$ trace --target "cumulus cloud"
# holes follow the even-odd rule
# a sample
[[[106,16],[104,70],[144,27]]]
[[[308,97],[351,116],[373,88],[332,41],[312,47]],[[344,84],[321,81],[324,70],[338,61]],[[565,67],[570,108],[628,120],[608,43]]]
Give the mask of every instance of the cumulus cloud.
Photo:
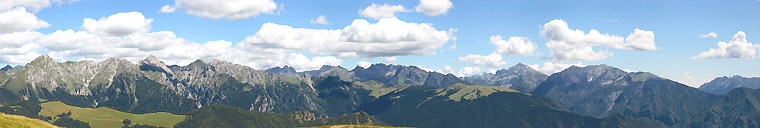
[[[135,32],[131,34],[119,36],[104,35],[87,31],[60,30],[47,34],[32,31],[5,33],[0,35],[0,63],[17,64],[29,63],[43,52],[58,60],[74,59],[79,60],[92,60],[97,61],[112,57],[123,58],[135,62],[139,61],[150,55],[154,55],[168,64],[186,65],[197,59],[211,60],[216,59],[249,66],[256,69],[264,69],[275,66],[290,65],[299,70],[310,70],[317,69],[323,65],[339,65],[343,61],[333,56],[320,56],[309,58],[295,52],[281,49],[253,48],[243,48],[228,41],[221,40],[202,43],[194,42],[178,37],[172,31],[144,32]]]
[[[22,7],[19,7],[14,9],[3,12],[0,13],[0,33],[5,33],[25,31],[30,31],[35,30],[41,28],[49,27],[51,25],[46,22],[37,18],[34,14],[27,12],[26,8]]]
[[[640,30],[639,28],[635,28],[633,33],[630,34],[626,39],[625,44],[621,47],[618,48],[623,49],[627,49],[643,51],[644,50],[655,50],[659,48],[655,45],[654,37],[654,33],[651,31]]]
[[[359,61],[357,64],[357,66],[367,69],[365,68],[369,68],[372,64],[371,62],[363,61]]]
[[[532,54],[535,50],[537,46],[526,37],[511,37],[507,40],[504,40],[502,36],[498,35],[495,35],[490,37],[490,43],[495,45],[496,47],[494,53],[503,54],[523,55],[527,55]]]
[[[35,43],[29,43],[34,41],[38,38],[44,36],[44,34],[36,32],[14,32],[10,33],[0,34],[0,63],[19,64],[26,63],[40,55],[37,53],[37,49],[39,49],[39,45]]]
[[[562,62],[574,61],[601,60],[613,55],[613,52],[602,50],[594,51],[592,47],[597,46],[604,46],[609,48],[639,50],[656,50],[657,48],[654,41],[654,33],[650,31],[641,30],[637,28],[624,41],[623,37],[600,33],[598,30],[592,29],[587,33],[583,31],[570,29],[567,23],[560,19],[553,20],[545,24],[541,33],[549,40],[546,44],[551,51],[551,58],[556,61],[564,61]]]
[[[437,70],[435,71],[441,73],[446,74],[457,74],[451,66],[447,65],[442,69]]]
[[[341,64],[342,60],[339,59],[331,56],[318,57],[314,57],[310,59],[305,56],[301,54],[295,53],[290,53],[286,59],[286,64],[296,68],[297,71],[303,71],[317,69],[324,65],[329,65],[336,66]]]
[[[544,65],[535,64],[533,65],[529,65],[530,67],[535,69],[546,74],[552,74],[567,69],[568,67],[575,66],[582,67],[586,66],[581,63],[560,63],[546,62],[542,64]]]
[[[451,66],[447,65],[442,68],[443,69],[434,70],[434,72],[436,72],[444,74],[452,74],[458,77],[463,77],[470,76],[483,73],[479,67],[464,67],[458,70],[453,69]],[[428,69],[425,71],[429,71],[431,69]]]
[[[98,20],[93,19],[89,18],[85,18],[82,26],[80,27],[84,30],[90,33],[105,35],[119,36],[126,35],[134,33],[145,33],[151,29],[151,23],[154,19],[147,19],[139,12],[128,12],[124,13],[118,13],[107,17],[103,17]]]
[[[746,59],[751,58],[755,58],[757,51],[760,50],[760,44],[754,44],[746,40],[746,34],[742,31],[738,31],[732,38],[732,40],[727,43],[722,41],[717,43],[718,48],[712,48],[705,52],[700,53],[696,56],[692,57],[692,59],[715,58],[744,58]]]
[[[329,24],[329,23],[326,17],[322,15],[319,16],[315,19],[310,20],[310,23],[316,24],[320,24],[325,25]]]
[[[495,45],[495,50],[490,54],[486,56],[480,55],[471,54],[463,57],[459,57],[458,60],[462,62],[472,62],[473,64],[481,66],[498,67],[502,66],[508,63],[508,62],[502,60],[501,54],[523,55],[527,55],[532,54],[535,50],[537,46],[526,37],[511,37],[507,40],[504,40],[502,36],[498,35],[490,36],[490,43]]]
[[[13,9],[19,7],[24,7],[28,9],[32,12],[37,12],[44,8],[51,7],[53,3],[60,5],[61,4],[66,4],[74,2],[80,0],[4,0],[0,1],[0,11],[4,11]]]
[[[272,0],[175,0],[175,5],[166,5],[161,8],[159,12],[168,13],[174,12],[178,9],[185,12],[185,13],[201,17],[203,18],[214,19],[224,18],[228,20],[232,20],[245,19],[257,16],[261,14],[273,14],[277,11],[278,7],[276,3]]]
[[[456,75],[460,77],[472,76],[473,75],[482,73],[479,67],[465,67],[461,69],[457,72],[457,74]]]
[[[408,12],[412,11],[410,10],[405,9],[402,5],[393,5],[385,4],[381,5],[375,4],[373,4],[359,11],[359,12],[362,17],[366,17],[374,19],[392,18],[395,17],[395,13],[400,12]]]
[[[709,32],[708,34],[699,34],[699,36],[697,37],[702,38],[706,38],[708,37],[713,38],[717,38],[718,34],[717,36],[717,33],[713,32]]]
[[[455,29],[443,30],[436,30],[431,24],[423,23],[408,23],[395,18],[380,19],[377,23],[370,23],[366,20],[360,19],[355,20],[348,26],[338,30],[322,29],[294,28],[290,26],[271,23],[265,23],[256,34],[248,37],[238,45],[247,47],[271,48],[293,50],[307,50],[312,54],[329,54],[343,58],[366,58],[385,57],[405,55],[417,55],[434,54],[436,49],[444,45],[452,39]]]
[[[447,13],[449,9],[453,7],[453,3],[449,0],[420,0],[420,4],[417,6],[415,8],[417,12],[421,12],[429,16],[435,16],[445,14]]]
[[[508,62],[502,60],[502,56],[498,54],[492,53],[487,56],[471,54],[463,57],[459,57],[458,60],[462,62],[471,62],[476,65],[494,67],[499,67],[504,65],[508,63]]]

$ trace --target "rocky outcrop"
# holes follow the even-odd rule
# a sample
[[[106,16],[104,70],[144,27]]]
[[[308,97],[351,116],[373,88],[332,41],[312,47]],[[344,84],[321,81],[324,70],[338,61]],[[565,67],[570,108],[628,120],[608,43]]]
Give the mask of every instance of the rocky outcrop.
[[[464,80],[472,84],[478,85],[495,86],[500,86],[521,91],[522,92],[532,92],[539,84],[545,80],[548,76],[528,66],[521,63],[520,63],[507,69],[498,70],[494,73],[485,73],[464,78]]]

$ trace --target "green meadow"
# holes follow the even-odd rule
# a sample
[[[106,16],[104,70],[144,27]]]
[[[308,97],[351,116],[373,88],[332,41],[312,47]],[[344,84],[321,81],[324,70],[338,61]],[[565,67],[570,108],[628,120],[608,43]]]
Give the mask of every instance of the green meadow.
[[[134,114],[123,112],[109,108],[104,107],[94,108],[81,108],[67,105],[59,101],[52,101],[54,102],[41,103],[42,109],[39,114],[43,116],[49,116],[53,117],[63,113],[71,112],[71,118],[89,123],[89,125],[95,128],[110,128],[121,127],[123,126],[122,122],[124,119],[128,119],[135,123],[146,125],[166,127],[171,128],[176,124],[184,120],[186,116],[182,115],[177,115],[165,112],[150,113],[142,114]]]

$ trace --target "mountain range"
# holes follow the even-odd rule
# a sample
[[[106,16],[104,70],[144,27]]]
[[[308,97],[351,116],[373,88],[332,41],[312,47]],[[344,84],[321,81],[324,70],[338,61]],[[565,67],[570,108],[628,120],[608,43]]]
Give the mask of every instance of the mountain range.
[[[725,76],[716,78],[713,80],[700,86],[699,89],[706,92],[714,94],[719,95],[725,94],[732,90],[736,88],[744,87],[752,89],[756,89],[760,88],[760,77],[753,77],[749,78],[736,75],[729,77]]]
[[[388,64],[374,64],[366,68],[358,66],[351,70],[338,66],[323,66],[317,70],[299,72],[288,66],[259,70],[245,66],[217,60],[207,62],[199,59],[185,66],[167,65],[152,55],[137,63],[133,63],[124,59],[111,58],[98,62],[90,61],[58,62],[46,55],[42,55],[24,66],[6,66],[0,70],[0,103],[9,104],[21,100],[40,101],[59,101],[76,107],[107,107],[126,112],[135,113],[166,112],[192,115],[181,126],[205,126],[212,122],[192,122],[196,121],[214,121],[221,117],[215,114],[202,114],[213,110],[228,111],[230,117],[266,116],[245,121],[254,127],[257,119],[286,121],[282,127],[307,125],[289,123],[297,120],[286,119],[288,115],[276,115],[294,112],[308,112],[311,116],[325,121],[342,115],[356,113],[362,118],[387,123],[392,126],[438,127],[670,127],[760,127],[760,94],[758,78],[730,77],[719,77],[697,89],[647,72],[627,72],[609,65],[573,66],[554,74],[546,75],[524,64],[518,64],[507,69],[465,77],[424,70],[420,67]],[[243,113],[234,111],[251,111],[264,113]]]

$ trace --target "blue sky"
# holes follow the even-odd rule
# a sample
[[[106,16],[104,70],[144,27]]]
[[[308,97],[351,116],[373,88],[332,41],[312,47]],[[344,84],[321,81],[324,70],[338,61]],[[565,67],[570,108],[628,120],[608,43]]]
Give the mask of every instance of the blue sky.
[[[582,65],[606,64],[626,70],[649,72],[693,86],[698,86],[716,77],[736,75],[749,76],[760,76],[760,2],[755,0],[717,0],[667,1],[659,0],[625,1],[616,0],[608,1],[591,0],[571,1],[562,0],[516,1],[492,0],[465,1],[453,0],[450,7],[445,7],[446,0],[424,0],[432,3],[430,8],[444,11],[431,16],[427,11],[415,9],[424,3],[418,0],[360,0],[356,1],[334,0],[313,1],[307,0],[259,0],[255,3],[241,3],[248,6],[235,6],[191,5],[208,1],[202,0],[84,0],[59,2],[44,0],[31,0],[47,2],[41,6],[12,0],[0,5],[1,12],[22,8],[50,25],[23,29],[10,29],[14,22],[0,23],[1,34],[26,33],[40,36],[32,41],[37,43],[13,43],[7,40],[15,36],[0,36],[4,56],[0,56],[0,64],[22,64],[40,54],[49,54],[60,61],[88,59],[97,61],[107,57],[127,58],[132,61],[138,61],[151,53],[168,63],[184,65],[198,58],[206,60],[216,59],[234,62],[260,69],[290,64],[300,70],[317,69],[321,64],[338,65],[351,69],[361,62],[415,65],[431,70],[463,76],[506,68],[519,63],[531,65],[545,73],[552,73],[571,64]],[[380,19],[362,15],[361,11],[373,4],[394,6],[401,5],[405,10],[392,13],[397,20],[388,20],[390,28],[403,23],[410,30],[401,32],[415,33],[396,38],[382,28],[367,29],[356,33],[373,33],[356,36],[357,40],[370,40],[366,42],[354,42],[336,39],[320,42],[311,38],[281,41],[271,36],[254,38],[266,41],[246,41],[246,38],[259,34],[265,24],[312,30],[335,30],[330,32],[303,34],[302,37],[318,37],[347,34],[346,28],[357,20],[365,20],[371,24],[379,23]],[[556,59],[553,54],[565,54],[546,46],[551,40],[542,30],[554,20],[562,20],[572,30],[579,30],[587,34],[594,28],[602,34],[620,37],[621,41],[610,43],[594,43],[598,38],[582,40],[553,39],[575,45],[592,46],[594,53],[602,50],[610,52],[606,57],[596,58],[581,57],[575,60]],[[137,12],[144,17],[141,22],[128,24],[149,24],[149,29],[119,29],[128,27],[100,27],[84,30],[83,19],[88,18],[98,22],[95,26],[107,24],[124,25],[99,20],[127,12]],[[536,48],[528,53],[515,53],[514,49],[524,49],[524,47],[507,49],[508,53],[495,53],[497,47],[489,41],[493,35],[501,35],[505,41],[510,37],[524,37]],[[654,49],[637,49],[629,47],[627,37],[637,28],[646,32],[653,32]],[[719,50],[718,41],[732,44],[732,39],[741,30],[747,42],[735,42],[747,47],[744,51],[734,52],[730,48],[723,54],[695,57],[711,49]],[[235,11],[242,8],[247,16],[230,19],[229,14],[218,17],[192,13],[188,10],[214,9]],[[51,39],[56,31],[63,35],[69,29],[87,37],[50,43],[43,39]],[[111,44],[111,41],[133,41],[146,38],[145,45]],[[323,15],[330,24],[316,24],[309,21]],[[411,50],[396,52],[378,52],[382,47],[395,48]],[[502,60],[481,60],[492,53],[500,55]],[[285,37],[298,34],[303,30],[281,31]],[[28,45],[31,50],[21,53],[14,50]],[[357,56],[339,56],[346,51],[357,52]],[[222,45],[218,49],[192,50],[198,48]],[[176,7],[174,12],[162,11],[163,6]],[[712,32],[716,33],[717,37],[699,37]],[[292,46],[292,41],[302,41],[303,46]],[[81,47],[102,47],[90,52]],[[482,56],[468,60],[462,57],[469,55]],[[223,54],[193,53],[195,52],[228,52]],[[58,48],[50,44],[65,45],[73,48]],[[396,61],[386,61],[385,57],[395,57]],[[108,33],[119,30],[128,34]],[[244,48],[238,43],[252,43]],[[237,2],[221,0],[212,3]],[[276,6],[262,6],[258,3],[272,4]],[[188,47],[172,47],[167,45],[184,45]],[[113,47],[121,48],[116,50],[101,50]],[[271,29],[272,33],[277,33],[282,29]],[[378,45],[359,45],[360,43],[373,43]],[[163,31],[173,34],[154,34]],[[432,32],[424,25],[432,25]],[[172,50],[149,50],[163,48]],[[357,46],[365,49],[350,49]],[[407,44],[420,46],[398,46]],[[374,49],[370,46],[381,46]]]

